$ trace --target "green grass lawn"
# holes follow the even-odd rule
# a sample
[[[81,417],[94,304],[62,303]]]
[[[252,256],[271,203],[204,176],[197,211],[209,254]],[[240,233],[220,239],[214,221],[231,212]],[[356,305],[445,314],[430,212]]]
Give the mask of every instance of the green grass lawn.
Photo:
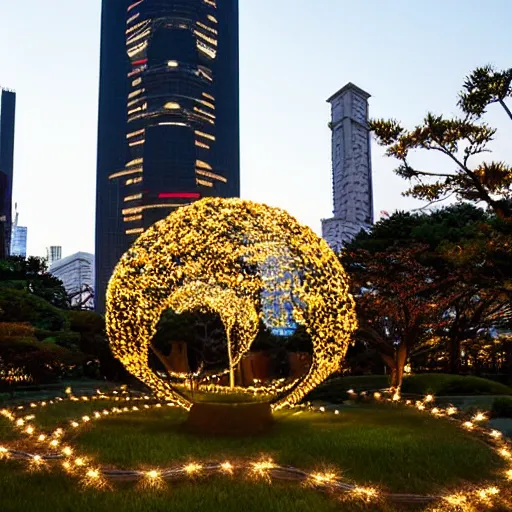
[[[453,424],[402,407],[371,406],[342,409],[338,417],[332,414],[281,412],[276,415],[277,423],[270,432],[260,436],[248,438],[201,437],[188,434],[182,424],[186,413],[167,407],[105,418],[75,433],[71,443],[83,454],[87,454],[106,466],[147,469],[194,461],[258,458],[262,455],[273,457],[276,462],[310,470],[336,468],[345,479],[363,485],[375,485],[390,491],[425,493],[440,491],[458,486],[464,483],[491,479],[502,467],[501,460],[482,443]],[[154,491],[143,490],[134,484],[114,484],[115,491],[101,491],[81,488],[78,482],[56,470],[50,473],[28,473],[22,470],[23,464],[15,462],[0,462],[0,511],[7,512],[113,511],[238,511],[302,511],[361,510],[360,506],[352,503],[342,505],[334,499],[296,484],[275,483],[271,486],[263,483],[220,477],[196,483],[167,484],[165,489]],[[39,424],[47,428],[53,428],[79,416],[110,405],[103,402],[54,404],[38,412]],[[2,417],[0,421],[0,439],[5,442],[13,433]],[[386,506],[372,505],[368,510],[395,510]]]

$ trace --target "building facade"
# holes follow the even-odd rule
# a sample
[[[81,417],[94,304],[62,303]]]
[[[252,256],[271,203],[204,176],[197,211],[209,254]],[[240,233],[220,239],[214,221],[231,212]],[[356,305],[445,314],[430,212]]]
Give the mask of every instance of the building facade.
[[[19,226],[19,213],[17,210],[17,204],[15,207],[15,215],[14,222],[12,228],[11,238],[10,245],[10,252],[11,256],[20,256],[26,259],[27,251],[27,227]]]
[[[62,247],[60,246],[51,246],[46,248],[46,250],[48,266],[50,266],[57,261],[61,260],[62,256]]]
[[[334,214],[333,218],[322,220],[322,235],[334,251],[339,252],[345,244],[353,239],[362,229],[366,230],[370,228],[373,223],[373,202],[372,171],[370,145],[370,134],[368,126],[368,100],[370,95],[352,83],[349,83],[327,100],[331,105],[331,121],[329,125],[332,132],[332,165]]]
[[[206,196],[239,197],[239,89],[238,0],[173,0],[107,1],[103,3],[98,144],[96,232],[96,302],[98,311],[103,311],[106,286],[116,263],[139,234],[176,208]]]
[[[13,177],[14,151],[15,121],[16,99],[16,95],[14,91],[0,88],[0,232],[0,258],[9,255],[10,251],[12,227],[12,199]]]
[[[75,307],[80,307],[83,309],[94,309],[94,257],[91,253],[79,252],[72,255],[56,261],[51,264],[49,268],[50,273],[62,281],[67,293],[71,298],[71,305]]]

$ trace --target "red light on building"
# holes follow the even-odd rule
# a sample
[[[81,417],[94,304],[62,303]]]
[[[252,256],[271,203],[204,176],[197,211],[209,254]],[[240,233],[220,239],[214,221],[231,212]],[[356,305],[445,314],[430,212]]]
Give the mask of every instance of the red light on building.
[[[139,60],[132,62],[132,65],[135,66],[145,64],[148,62],[148,59],[143,59]]]
[[[158,196],[159,199],[173,198],[192,199],[199,199],[201,194],[197,193],[182,193],[178,192],[176,193],[160,193]]]

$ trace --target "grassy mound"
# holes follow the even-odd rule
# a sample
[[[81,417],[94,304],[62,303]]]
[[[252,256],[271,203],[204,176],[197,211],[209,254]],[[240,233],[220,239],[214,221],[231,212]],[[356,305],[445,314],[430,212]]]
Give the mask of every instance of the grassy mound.
[[[439,396],[476,395],[512,395],[512,388],[500,383],[487,379],[471,376],[461,376],[445,374],[420,374],[407,377],[404,381],[402,389],[404,393],[424,394],[428,393],[432,393]]]
[[[512,395],[512,388],[497,382],[479,377],[442,374],[419,374],[405,377],[402,388],[403,393],[408,393],[420,395],[425,395],[431,393],[438,396],[462,396],[485,395]],[[389,378],[384,375],[344,377],[329,380],[317,388],[308,396],[308,400],[321,400],[334,403],[339,403],[349,398],[347,391],[352,389],[357,392],[381,389],[389,386]]]

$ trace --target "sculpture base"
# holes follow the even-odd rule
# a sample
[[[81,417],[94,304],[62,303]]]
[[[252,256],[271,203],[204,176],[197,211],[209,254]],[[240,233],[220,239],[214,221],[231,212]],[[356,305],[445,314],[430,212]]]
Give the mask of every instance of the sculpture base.
[[[187,420],[185,426],[188,431],[196,434],[219,435],[252,435],[261,433],[269,429],[274,424],[270,403],[237,403],[233,404],[217,403],[203,403],[199,402],[194,404],[191,409]]]

